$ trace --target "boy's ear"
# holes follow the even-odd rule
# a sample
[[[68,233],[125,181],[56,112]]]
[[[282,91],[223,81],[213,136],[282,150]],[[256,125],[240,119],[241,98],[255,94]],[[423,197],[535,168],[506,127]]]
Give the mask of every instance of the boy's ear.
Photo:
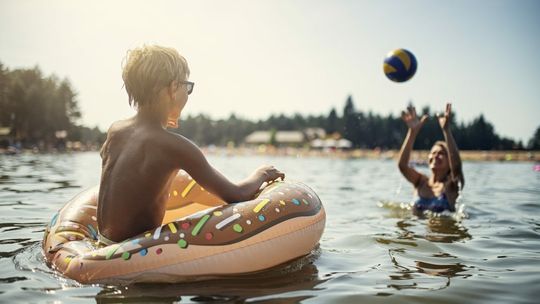
[[[172,101],[176,100],[177,88],[178,85],[173,81],[168,87],[168,93]]]

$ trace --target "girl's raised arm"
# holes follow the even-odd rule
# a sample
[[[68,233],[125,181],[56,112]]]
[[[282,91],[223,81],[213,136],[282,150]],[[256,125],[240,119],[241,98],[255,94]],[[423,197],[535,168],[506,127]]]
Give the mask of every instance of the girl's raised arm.
[[[402,118],[408,127],[408,131],[400,151],[398,166],[400,170],[404,177],[416,187],[417,187],[421,180],[422,175],[417,171],[409,166],[410,154],[413,148],[414,142],[419,131],[427,119],[428,115],[424,115],[419,119],[418,119],[415,108],[413,106],[409,106],[406,111],[402,111]]]
[[[452,112],[451,111],[451,103],[447,103],[445,113],[438,116],[438,120],[444,135],[445,141],[448,147],[448,156],[452,179],[453,181],[459,180],[462,189],[464,185],[464,178],[462,170],[462,164],[457,145],[451,131],[450,125]]]

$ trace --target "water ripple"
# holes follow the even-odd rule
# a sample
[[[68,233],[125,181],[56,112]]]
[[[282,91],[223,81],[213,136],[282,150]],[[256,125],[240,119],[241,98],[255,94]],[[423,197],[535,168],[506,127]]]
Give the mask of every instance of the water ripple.
[[[95,185],[99,180],[101,162],[97,153],[0,156],[0,270],[0,294],[5,302],[96,302],[100,303],[143,302],[296,303],[300,302],[333,303],[535,303],[540,282],[538,265],[540,261],[540,188],[535,183],[540,177],[525,163],[464,163],[464,170],[467,176],[467,186],[460,197],[459,210],[455,214],[415,216],[411,213],[412,188],[403,179],[392,161],[252,156],[230,157],[215,155],[209,157],[210,162],[232,180],[241,180],[262,163],[270,163],[287,173],[288,178],[304,181],[316,191],[324,202],[327,213],[327,225],[319,249],[309,256],[270,271],[231,278],[216,278],[208,281],[179,284],[143,284],[132,286],[83,285],[61,277],[46,266],[40,244],[45,225],[59,208],[81,189]]]

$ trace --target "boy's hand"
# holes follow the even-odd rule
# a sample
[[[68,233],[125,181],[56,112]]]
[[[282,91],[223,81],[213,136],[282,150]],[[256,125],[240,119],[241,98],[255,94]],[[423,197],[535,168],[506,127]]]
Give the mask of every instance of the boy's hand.
[[[258,168],[255,172],[257,176],[262,178],[264,182],[270,182],[280,178],[284,181],[285,175],[285,174],[278,170],[273,166],[269,165],[265,165]]]

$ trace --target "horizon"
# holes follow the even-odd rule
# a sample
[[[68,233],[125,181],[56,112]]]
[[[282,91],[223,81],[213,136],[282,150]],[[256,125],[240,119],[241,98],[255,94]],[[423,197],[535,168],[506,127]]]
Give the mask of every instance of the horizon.
[[[74,88],[82,115],[81,124],[106,130],[113,121],[134,115],[122,86],[121,63],[127,50],[145,43],[175,47],[187,59],[192,72],[189,79],[197,84],[181,116],[204,114],[214,119],[227,119],[231,114],[251,120],[265,119],[273,115],[327,115],[333,107],[341,115],[347,96],[352,96],[356,109],[384,116],[398,116],[410,100],[420,109],[428,105],[433,113],[442,110],[447,101],[452,101],[457,123],[468,123],[482,114],[495,128],[496,134],[526,143],[533,135],[539,122],[540,61],[533,60],[540,45],[540,3],[532,1],[456,1],[449,4],[437,4],[421,0],[404,3],[396,1],[266,1],[252,2],[243,0],[228,3],[214,2],[157,1],[150,4],[140,1],[97,2],[67,1],[1,1],[0,6],[0,62],[10,69],[39,67],[46,77],[52,74],[69,80]],[[398,84],[386,79],[381,67],[386,53],[397,48],[407,48],[418,60],[418,72],[409,82]],[[22,25],[20,16],[26,16]]]

